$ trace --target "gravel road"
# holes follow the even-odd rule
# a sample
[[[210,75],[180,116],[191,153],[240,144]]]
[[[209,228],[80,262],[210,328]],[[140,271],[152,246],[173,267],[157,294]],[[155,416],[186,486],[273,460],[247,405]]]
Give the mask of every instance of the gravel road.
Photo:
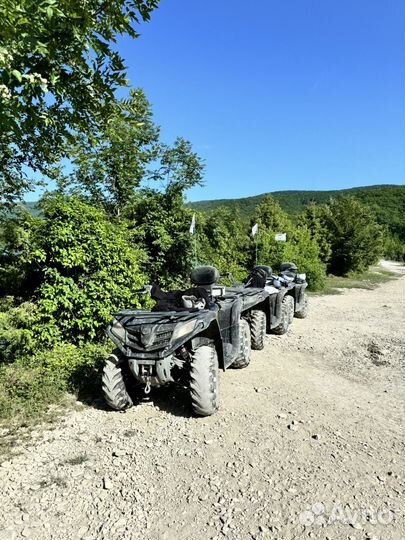
[[[246,370],[230,370],[221,376],[221,409],[213,418],[193,418],[181,391],[158,390],[146,401],[124,413],[106,411],[100,402],[66,414],[53,429],[37,429],[29,442],[20,442],[14,455],[0,466],[0,539],[108,540],[295,539],[315,538],[336,540],[405,539],[404,503],[404,359],[405,279],[404,275],[373,290],[346,290],[342,295],[311,297],[309,318],[295,321],[286,336],[268,336],[264,351],[252,352],[252,362]]]

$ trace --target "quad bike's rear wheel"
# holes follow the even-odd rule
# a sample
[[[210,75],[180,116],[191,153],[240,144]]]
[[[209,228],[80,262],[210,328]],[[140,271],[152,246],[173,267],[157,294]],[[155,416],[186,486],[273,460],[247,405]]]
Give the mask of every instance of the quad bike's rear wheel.
[[[110,407],[116,410],[123,410],[132,406],[133,404],[132,400],[127,391],[122,368],[122,363],[117,355],[111,354],[106,360],[102,376],[102,389],[105,400]]]
[[[285,334],[288,330],[290,323],[292,320],[294,312],[294,300],[292,296],[286,295],[282,301],[281,310],[281,319],[279,325],[273,329],[272,328],[272,333],[277,335],[281,335]]]
[[[303,319],[307,317],[309,308],[308,305],[308,297],[305,293],[304,295],[304,300],[302,310],[301,308],[298,312],[297,310],[294,315],[296,318]]]
[[[217,352],[213,343],[208,345],[202,345],[193,351],[190,370],[190,394],[192,406],[195,413],[200,416],[209,416],[215,413],[219,407],[219,369]]]
[[[248,366],[250,362],[251,352],[251,335],[249,323],[244,319],[240,319],[240,353],[238,357],[232,364],[232,368],[239,369],[244,368]]]
[[[250,327],[251,335],[251,348],[254,350],[262,350],[264,347],[266,332],[266,324],[267,324],[265,311],[257,310],[252,310],[251,313]]]

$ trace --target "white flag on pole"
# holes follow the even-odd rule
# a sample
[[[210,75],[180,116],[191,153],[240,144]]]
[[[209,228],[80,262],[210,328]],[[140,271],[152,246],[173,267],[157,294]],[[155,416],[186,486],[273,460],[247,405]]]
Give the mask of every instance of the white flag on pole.
[[[252,228],[251,233],[252,237],[255,237],[257,235],[258,231],[258,224],[256,223]]]
[[[195,230],[195,214],[193,214],[191,224],[189,230],[190,234],[194,234]]]

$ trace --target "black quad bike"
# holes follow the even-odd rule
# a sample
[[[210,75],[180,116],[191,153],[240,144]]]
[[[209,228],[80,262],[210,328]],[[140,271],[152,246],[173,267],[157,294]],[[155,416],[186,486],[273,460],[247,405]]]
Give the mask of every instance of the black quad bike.
[[[271,267],[262,265],[254,267],[245,287],[263,288],[269,295],[261,305],[255,307],[255,312],[250,319],[250,323],[253,349],[262,349],[264,345],[264,338],[267,333],[281,335],[286,333],[294,317],[306,318],[308,310],[308,301],[305,291],[307,284],[305,274],[297,274],[297,267],[292,263],[283,263],[280,268],[280,275],[274,275]]]
[[[131,379],[143,385],[146,393],[153,387],[176,383],[188,388],[193,409],[197,415],[208,416],[216,412],[219,406],[219,369],[246,367],[250,361],[251,338],[248,318],[254,307],[264,302],[268,295],[265,289],[249,288],[228,289],[216,283],[220,277],[215,267],[196,267],[191,274],[191,280],[195,287],[181,293],[161,293],[153,297],[158,299],[156,311],[126,310],[116,313],[114,319],[107,329],[107,335],[117,347],[117,351],[106,359],[102,380],[103,393],[107,402],[113,409],[124,410],[133,404],[129,390]]]

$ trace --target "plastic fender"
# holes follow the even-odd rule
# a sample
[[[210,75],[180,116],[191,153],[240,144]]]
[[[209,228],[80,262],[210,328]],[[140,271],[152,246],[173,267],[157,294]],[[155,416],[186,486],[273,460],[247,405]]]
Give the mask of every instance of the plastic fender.
[[[107,336],[126,357],[127,355],[127,350],[123,343],[119,340],[119,338],[114,335],[111,331],[111,325],[109,325],[106,330],[106,334]]]
[[[271,322],[271,328],[274,328],[278,326],[280,322],[281,312],[281,308],[282,302],[285,296],[288,292],[288,289],[280,290],[277,296],[274,308],[274,310]]]

